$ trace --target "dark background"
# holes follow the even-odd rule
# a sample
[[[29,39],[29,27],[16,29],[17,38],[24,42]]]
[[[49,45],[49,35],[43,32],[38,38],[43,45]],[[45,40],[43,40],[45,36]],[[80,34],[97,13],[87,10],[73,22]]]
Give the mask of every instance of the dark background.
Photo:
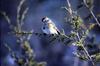
[[[42,24],[41,19],[45,16],[47,16],[52,19],[57,26],[60,30],[63,28],[65,30],[66,34],[70,32],[70,28],[69,25],[66,24],[64,18],[65,20],[66,14],[67,16],[67,11],[61,8],[62,7],[67,6],[67,4],[66,0],[26,0],[26,2],[24,4],[23,8],[28,7],[29,7],[29,10],[25,20],[25,23],[23,27],[24,30],[29,31],[32,29],[36,32],[42,32],[41,30]],[[63,45],[63,43],[60,43],[56,42],[53,44],[47,43],[49,42],[45,40],[47,39],[37,37],[37,36],[32,35],[32,38],[30,39],[30,43],[35,52],[36,56],[35,58],[38,62],[42,61],[46,61],[47,62],[47,66],[74,66],[76,62],[76,65],[77,66],[78,66],[77,64],[79,64],[79,66],[93,66],[92,65],[87,63],[87,62],[80,60],[77,62],[76,58],[73,56],[72,52],[75,51],[75,47],[71,46],[70,47],[68,46]],[[5,19],[4,18],[0,16],[0,62],[1,66],[15,66],[13,60],[9,55],[9,54],[8,50],[4,47],[4,44],[7,43],[15,52],[19,53],[19,47],[16,43],[16,38],[14,36],[6,34],[10,31],[9,26]],[[21,0],[0,0],[0,11],[5,11],[10,18],[11,18],[13,25],[16,25],[16,17],[17,7],[20,1]],[[96,36],[96,44],[100,44],[100,28],[98,27],[96,27],[96,28],[92,30],[89,36],[91,37],[91,36],[95,34]],[[96,15],[99,14],[100,16],[100,0],[94,0],[94,6],[93,10]],[[88,10],[84,7],[79,10],[78,11],[78,12],[81,16],[83,18],[87,16],[88,16]],[[76,6],[80,3],[79,2],[78,0],[70,0],[71,3],[74,10],[76,10]],[[100,63],[99,62],[97,65],[98,66],[100,65]],[[95,22],[94,20],[91,21]]]

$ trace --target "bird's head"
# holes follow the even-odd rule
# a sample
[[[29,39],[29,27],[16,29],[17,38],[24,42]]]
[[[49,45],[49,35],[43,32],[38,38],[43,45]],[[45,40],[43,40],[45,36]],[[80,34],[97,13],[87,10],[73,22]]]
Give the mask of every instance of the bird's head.
[[[51,20],[51,19],[47,17],[43,17],[45,18],[42,18],[42,22],[45,23],[52,21]]]

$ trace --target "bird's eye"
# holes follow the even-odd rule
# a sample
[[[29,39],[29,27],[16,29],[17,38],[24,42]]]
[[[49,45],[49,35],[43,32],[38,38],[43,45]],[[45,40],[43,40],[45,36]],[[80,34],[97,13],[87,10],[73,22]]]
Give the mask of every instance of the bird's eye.
[[[45,27],[42,28],[45,29]]]

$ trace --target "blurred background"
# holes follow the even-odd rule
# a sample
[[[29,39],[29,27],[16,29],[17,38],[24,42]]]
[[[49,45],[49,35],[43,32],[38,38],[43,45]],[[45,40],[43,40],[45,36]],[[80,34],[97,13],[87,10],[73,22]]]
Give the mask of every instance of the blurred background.
[[[58,28],[59,30],[64,29],[65,33],[68,34],[71,30],[69,26],[69,24],[68,26],[65,20],[66,15],[67,17],[67,11],[61,8],[67,6],[67,4],[66,0],[26,0],[26,2],[24,4],[23,9],[27,7],[29,7],[29,10],[27,15],[26,16],[25,21],[23,26],[23,30],[28,31],[32,30],[32,28],[34,32],[38,32],[42,33],[41,28],[43,24],[42,25],[41,19],[45,16],[47,16],[52,19]],[[35,53],[36,57],[35,56],[36,61],[40,62],[41,61],[45,61],[47,62],[47,66],[92,66],[91,64],[86,61],[81,60],[75,57],[72,53],[73,52],[76,50],[76,47],[70,46],[66,46],[62,43],[57,42],[50,44],[44,37],[40,37],[33,35],[32,36],[29,42],[30,42],[31,46],[33,49]],[[0,62],[1,66],[15,66],[14,63],[13,59],[9,56],[9,51],[4,46],[5,42],[6,43],[17,53],[20,54],[19,51],[19,47],[16,43],[16,38],[12,35],[10,35],[6,34],[12,30],[9,29],[9,25],[4,18],[0,15]],[[15,25],[16,25],[17,6],[19,5],[20,0],[0,0],[0,11],[5,11],[12,21],[12,24]],[[91,32],[89,36],[95,35],[96,36],[96,40],[95,43],[99,45],[100,43],[100,27],[96,26]],[[98,19],[100,19],[100,4],[100,0],[94,0],[93,6],[94,4],[93,11],[96,14],[94,15],[99,15]],[[85,7],[83,7],[78,10],[78,14],[83,18],[84,22],[86,22],[87,23],[85,19],[84,18],[88,16],[89,12]],[[70,0],[71,4],[73,9],[76,10],[78,5],[80,4],[81,0]],[[91,22],[95,22],[96,21],[92,19]],[[97,66],[100,66],[100,63],[97,63]]]

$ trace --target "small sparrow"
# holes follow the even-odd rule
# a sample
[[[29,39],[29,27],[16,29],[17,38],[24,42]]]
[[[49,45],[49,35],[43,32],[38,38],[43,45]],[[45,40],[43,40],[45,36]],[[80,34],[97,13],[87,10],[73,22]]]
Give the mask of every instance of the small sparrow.
[[[54,23],[50,18],[46,17],[42,18],[43,25],[42,30],[45,34],[58,34],[56,35],[60,34],[60,32]]]

